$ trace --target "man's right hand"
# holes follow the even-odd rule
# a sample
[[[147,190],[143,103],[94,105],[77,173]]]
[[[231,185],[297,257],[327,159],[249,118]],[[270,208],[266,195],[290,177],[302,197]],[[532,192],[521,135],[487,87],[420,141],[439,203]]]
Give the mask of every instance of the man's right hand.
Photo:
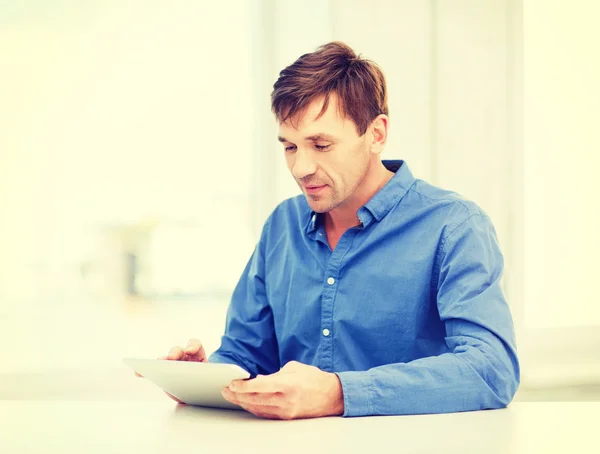
[[[198,362],[209,362],[201,342],[197,339],[193,338],[188,341],[188,345],[184,348],[177,346],[171,348],[167,356],[160,357],[159,360],[185,361]],[[169,397],[179,403],[184,403],[169,393],[165,392]],[[136,377],[142,377],[140,373],[135,372]]]

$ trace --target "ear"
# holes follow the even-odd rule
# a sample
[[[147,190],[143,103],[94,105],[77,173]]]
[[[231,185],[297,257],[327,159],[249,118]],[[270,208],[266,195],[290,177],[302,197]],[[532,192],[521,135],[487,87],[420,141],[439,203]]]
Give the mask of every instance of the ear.
[[[376,154],[380,154],[383,150],[385,146],[387,138],[388,128],[388,118],[385,114],[381,114],[373,120],[369,129],[372,139],[370,151]]]

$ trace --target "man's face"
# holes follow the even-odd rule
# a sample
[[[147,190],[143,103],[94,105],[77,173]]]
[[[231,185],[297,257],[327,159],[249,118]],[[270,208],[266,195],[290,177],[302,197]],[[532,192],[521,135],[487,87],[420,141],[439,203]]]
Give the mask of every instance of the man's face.
[[[371,155],[368,140],[369,133],[359,137],[355,124],[351,120],[341,117],[338,112],[337,97],[333,93],[329,98],[328,108],[322,116],[316,119],[323,105],[323,97],[310,104],[295,128],[288,121],[279,125],[279,140],[283,144],[288,167],[305,196],[311,209],[319,213],[325,213],[349,203],[367,172]]]

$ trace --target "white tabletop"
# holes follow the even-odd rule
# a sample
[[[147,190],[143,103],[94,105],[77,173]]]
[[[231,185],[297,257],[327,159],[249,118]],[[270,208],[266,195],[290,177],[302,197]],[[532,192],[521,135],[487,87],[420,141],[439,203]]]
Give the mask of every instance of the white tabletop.
[[[0,374],[0,453],[175,453],[259,453],[263,454],[326,453],[373,453],[378,452],[454,454],[524,453],[529,454],[563,452],[600,454],[600,438],[596,432],[600,426],[600,402],[513,402],[507,409],[449,414],[413,416],[346,418],[339,417],[293,421],[276,421],[262,420],[242,411],[220,410],[178,405],[166,397],[163,392],[147,380],[135,378],[129,369],[123,365],[111,369],[83,370],[46,370],[36,373]]]
[[[556,452],[599,453],[600,449],[597,433],[600,419],[600,403],[534,403],[514,402],[508,409],[451,414],[389,417],[343,418],[339,417],[310,420],[286,421],[261,420],[246,412],[183,406],[165,399],[148,401],[16,400],[0,400],[0,453],[64,453],[68,452],[103,453],[168,453],[191,452],[214,453],[338,453],[390,452],[399,453],[551,453]]]

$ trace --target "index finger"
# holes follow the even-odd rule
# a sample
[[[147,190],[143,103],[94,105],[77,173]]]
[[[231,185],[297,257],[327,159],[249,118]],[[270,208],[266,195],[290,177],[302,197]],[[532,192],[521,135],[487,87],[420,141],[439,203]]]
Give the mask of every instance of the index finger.
[[[202,344],[198,339],[194,338],[193,338],[189,340],[187,345],[185,349],[185,353],[195,355],[195,354],[199,354],[199,356],[206,356]]]
[[[167,356],[168,361],[169,360],[179,360],[183,358],[184,358],[185,354],[182,348],[180,347],[172,347]]]

